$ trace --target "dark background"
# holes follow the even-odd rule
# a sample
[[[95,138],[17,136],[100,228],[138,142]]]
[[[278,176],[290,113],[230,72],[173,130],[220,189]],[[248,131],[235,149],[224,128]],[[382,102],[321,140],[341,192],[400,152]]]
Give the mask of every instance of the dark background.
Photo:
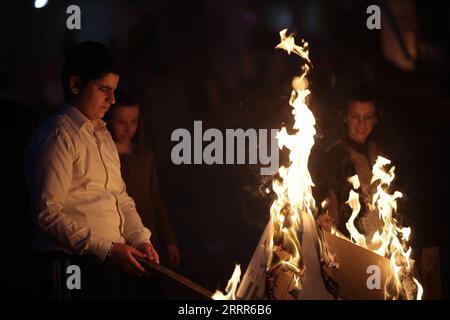
[[[174,166],[169,157],[174,144],[169,137],[176,128],[193,129],[193,120],[203,120],[203,128],[280,128],[283,123],[290,124],[292,120],[288,104],[291,77],[299,72],[301,60],[274,48],[279,42],[278,31],[287,27],[309,42],[313,67],[311,78],[312,99],[310,105],[318,121],[317,146],[325,146],[338,137],[342,129],[338,114],[341,92],[353,83],[368,82],[380,93],[383,111],[380,127],[380,143],[396,165],[397,187],[405,195],[398,205],[403,224],[413,227],[413,255],[418,259],[422,248],[439,245],[444,296],[449,298],[448,271],[448,157],[450,110],[449,20],[441,2],[400,0],[395,2],[415,5],[415,19],[402,18],[400,28],[414,30],[417,54],[414,71],[403,71],[383,56],[382,49],[394,44],[382,41],[381,31],[366,29],[366,8],[375,2],[387,10],[384,2],[347,0],[341,1],[310,0],[282,1],[218,1],[208,0],[174,1],[114,0],[50,1],[43,9],[35,9],[32,1],[2,1],[0,5],[0,98],[18,101],[21,106],[2,105],[3,139],[2,157],[4,161],[2,237],[2,275],[5,285],[0,289],[3,297],[27,297],[29,292],[29,226],[27,218],[27,197],[22,175],[23,146],[33,127],[57,109],[63,99],[60,78],[63,61],[70,48],[84,40],[101,41],[111,49],[122,64],[121,85],[134,93],[142,102],[146,144],[154,150],[157,161],[160,187],[176,232],[182,255],[182,264],[176,271],[212,291],[225,287],[236,263],[241,263],[244,272],[268,218],[272,194],[264,197],[258,191],[271,180],[262,180],[257,166],[243,165],[222,166],[190,165]],[[75,3],[81,8],[81,30],[68,30],[66,8]]]

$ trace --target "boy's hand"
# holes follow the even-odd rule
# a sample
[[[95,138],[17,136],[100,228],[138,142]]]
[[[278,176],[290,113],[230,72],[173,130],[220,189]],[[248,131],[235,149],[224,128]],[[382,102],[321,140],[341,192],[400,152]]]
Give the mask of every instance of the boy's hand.
[[[145,258],[150,261],[152,261],[159,264],[159,256],[157,252],[154,248],[150,243],[142,243],[137,246],[137,250],[144,254],[144,258]]]
[[[319,225],[324,229],[330,232],[332,227],[335,227],[335,223],[333,218],[328,213],[321,214],[316,220],[318,225]]]
[[[142,267],[136,259],[136,257],[143,258],[147,256],[138,250],[128,245],[119,243],[114,243],[111,250],[111,254],[109,258],[111,259],[112,263],[122,270],[130,274],[139,276],[146,275],[147,271]]]

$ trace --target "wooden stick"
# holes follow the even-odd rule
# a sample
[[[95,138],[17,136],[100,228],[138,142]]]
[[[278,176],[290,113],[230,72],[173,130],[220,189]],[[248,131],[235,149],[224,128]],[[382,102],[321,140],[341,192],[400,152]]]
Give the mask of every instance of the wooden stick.
[[[155,271],[159,274],[169,279],[173,280],[182,285],[194,291],[203,297],[207,299],[211,299],[213,294],[212,292],[199,285],[184,277],[176,273],[162,265],[146,260],[139,258],[137,259],[145,269],[151,272]]]

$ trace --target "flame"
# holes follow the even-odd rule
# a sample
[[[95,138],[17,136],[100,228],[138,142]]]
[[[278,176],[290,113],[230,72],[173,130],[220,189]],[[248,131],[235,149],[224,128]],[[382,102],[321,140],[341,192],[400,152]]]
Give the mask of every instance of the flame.
[[[267,255],[267,271],[273,270],[280,265],[285,268],[294,272],[294,282],[297,288],[301,288],[301,280],[304,270],[301,254],[301,244],[298,238],[298,233],[301,229],[301,213],[305,212],[312,217],[311,209],[316,205],[311,190],[313,183],[307,165],[310,152],[314,143],[315,127],[315,119],[305,101],[310,92],[306,76],[309,71],[309,65],[304,65],[300,76],[293,78],[291,96],[289,101],[295,121],[293,128],[297,133],[290,135],[284,126],[277,135],[279,149],[285,147],[290,150],[289,159],[290,167],[280,167],[278,171],[279,178],[272,181],[272,188],[276,195],[276,199],[272,204],[270,210],[271,217],[268,227],[268,235],[266,239],[265,248]],[[302,40],[302,46],[296,45],[293,35],[286,36],[287,28],[280,32],[281,43],[276,46],[277,49],[285,49],[290,55],[292,51],[310,63],[309,57],[308,44]],[[236,267],[235,271],[227,286],[228,295],[223,295],[219,290],[213,295],[213,299],[235,299],[235,292],[240,279],[240,268]]]
[[[277,135],[279,149],[286,147],[289,151],[289,165],[280,167],[278,171],[278,177],[272,181],[272,188],[276,196],[270,208],[270,219],[265,246],[267,256],[266,269],[268,273],[280,266],[292,272],[296,288],[300,289],[305,268],[302,257],[301,241],[298,236],[302,229],[302,213],[306,214],[314,221],[312,213],[315,203],[311,189],[314,185],[308,169],[308,161],[311,150],[314,144],[315,128],[315,120],[314,116],[306,103],[306,98],[311,94],[307,78],[310,68],[309,64],[304,64],[301,75],[293,78],[291,95],[289,103],[294,117],[293,134],[289,134],[284,126]],[[408,283],[413,284],[416,292],[416,299],[421,299],[423,292],[422,286],[412,275],[412,265],[410,261],[411,248],[406,245],[411,233],[411,228],[401,228],[397,226],[397,221],[393,216],[397,208],[396,199],[402,197],[401,193],[397,191],[392,194],[385,192],[393,180],[395,167],[386,172],[383,167],[390,164],[390,160],[379,157],[373,168],[373,177],[371,183],[378,182],[377,191],[373,197],[370,209],[377,209],[383,225],[382,233],[377,231],[369,241],[356,229],[354,222],[360,212],[359,194],[351,189],[347,203],[352,209],[352,214],[346,225],[351,235],[351,241],[378,254],[390,259],[392,274],[386,283],[385,290],[385,298],[398,299],[402,294],[407,297],[412,297],[407,287]],[[293,35],[287,35],[287,28],[280,32],[281,42],[275,48],[287,50],[288,54],[293,52],[311,64],[309,57],[308,44],[302,40],[302,46],[296,45]],[[235,293],[240,281],[241,268],[237,265],[226,288],[226,295],[217,290],[212,299],[236,299]],[[359,189],[360,185],[357,175],[348,179],[355,189]],[[344,239],[345,237],[333,228],[332,233]]]
[[[289,56],[291,52],[297,53],[296,54],[304,59],[310,63],[308,47],[308,43],[306,42],[302,39],[302,42],[303,46],[299,46],[295,44],[295,40],[292,34],[286,36],[287,32],[287,29],[284,29],[279,32],[281,42],[274,48],[279,49],[283,49],[288,52]]]
[[[351,216],[346,224],[346,226],[349,232],[350,232],[351,240],[355,243],[363,247],[367,248],[366,241],[364,235],[360,234],[358,230],[356,228],[354,224],[354,221],[357,217],[361,208],[359,200],[359,194],[351,190],[350,192],[348,201],[346,203],[352,208],[352,212]],[[359,181],[356,175],[356,179],[358,180],[358,184],[359,186]]]
[[[417,298],[417,300],[422,300],[423,293],[423,289],[421,285],[418,281],[418,280],[414,278],[414,282],[416,285],[418,289]]]
[[[228,293],[225,295],[220,291],[218,290],[213,294],[212,299],[217,300],[236,300],[236,293],[240,280],[241,272],[240,265],[236,264],[234,271],[229,281],[225,290]]]
[[[355,176],[350,177],[347,179],[349,183],[351,183],[353,187],[355,190],[359,188],[360,186],[360,184],[359,179],[357,175],[353,175]]]
[[[407,245],[411,232],[411,228],[399,227],[393,213],[397,212],[397,199],[402,197],[401,193],[396,191],[392,194],[388,194],[387,190],[395,177],[395,168],[393,165],[388,172],[383,168],[392,162],[384,157],[378,157],[372,171],[373,176],[370,183],[378,182],[376,191],[369,206],[369,210],[377,210],[382,225],[382,232],[376,231],[368,243],[366,237],[358,232],[354,225],[354,221],[360,210],[359,196],[355,191],[351,190],[347,202],[352,209],[352,214],[346,225],[351,237],[351,241],[382,256],[390,258],[391,274],[386,282],[385,293],[385,298],[397,299],[402,295],[407,297],[411,297],[410,288],[411,283],[415,283],[417,292],[416,297],[417,300],[422,299],[423,289],[419,282],[412,276],[413,268],[410,259],[412,248]],[[354,189],[359,188],[359,181],[356,175],[347,180],[352,184]]]
[[[352,241],[349,239],[344,235],[339,232],[335,227],[331,227],[330,233],[338,237],[339,237],[348,241]]]
[[[272,270],[280,265],[295,273],[294,277],[297,288],[301,288],[301,280],[304,270],[301,252],[301,243],[297,235],[302,227],[301,215],[303,211],[312,217],[311,208],[315,207],[315,202],[311,190],[313,183],[307,166],[311,149],[314,144],[315,126],[315,118],[305,102],[310,93],[306,76],[309,70],[309,66],[305,65],[300,76],[294,77],[292,81],[292,90],[289,104],[293,108],[292,112],[295,122],[293,128],[295,133],[289,134],[284,126],[277,135],[279,149],[286,147],[289,151],[289,167],[283,166],[279,168],[278,173],[279,178],[275,178],[271,184],[276,197],[270,208],[270,219],[266,250],[268,254],[267,269]],[[280,31],[281,42],[275,47],[286,50],[289,54],[293,52],[309,62],[308,44],[303,41],[302,46],[296,45],[293,35],[286,36],[287,29]],[[281,250],[286,254],[278,254]]]

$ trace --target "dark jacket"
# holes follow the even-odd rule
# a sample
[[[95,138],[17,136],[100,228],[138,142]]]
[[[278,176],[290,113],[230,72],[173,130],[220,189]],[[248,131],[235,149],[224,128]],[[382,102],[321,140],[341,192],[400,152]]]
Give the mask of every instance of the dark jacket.
[[[330,192],[334,192],[337,202],[337,227],[339,231],[345,235],[349,235],[348,231],[345,225],[349,219],[352,211],[346,202],[353,187],[348,181],[348,178],[357,175],[361,184],[359,189],[361,209],[355,224],[359,231],[363,233],[362,227],[358,222],[364,215],[368,211],[367,204],[370,200],[371,190],[370,182],[372,175],[371,171],[378,155],[378,150],[376,144],[370,141],[364,145],[348,138],[345,140],[339,140],[334,143],[326,150],[323,158],[318,180],[319,187],[322,191],[321,193],[329,196]]]
[[[149,228],[152,233],[151,238],[151,242],[158,250],[162,244],[176,244],[175,236],[169,220],[166,208],[163,202],[158,188],[155,159],[153,154],[149,149],[143,148],[136,153],[128,154],[120,154],[121,168],[122,176],[125,182],[128,194],[135,200],[137,210],[145,227]]]

